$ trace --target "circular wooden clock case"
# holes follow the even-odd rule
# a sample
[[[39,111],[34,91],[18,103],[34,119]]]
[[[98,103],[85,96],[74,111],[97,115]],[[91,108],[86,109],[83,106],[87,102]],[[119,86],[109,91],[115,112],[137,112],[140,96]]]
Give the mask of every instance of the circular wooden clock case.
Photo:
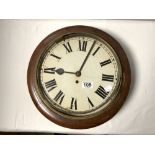
[[[35,105],[44,116],[53,122],[64,127],[76,129],[84,129],[94,127],[103,123],[104,123],[110,119],[116,114],[123,104],[128,94],[131,80],[130,66],[126,55],[122,47],[115,39],[105,32],[94,27],[82,26],[72,26],[70,27],[66,27],[56,31],[47,36],[36,48],[30,60],[28,70],[27,79],[29,91],[32,99]]]

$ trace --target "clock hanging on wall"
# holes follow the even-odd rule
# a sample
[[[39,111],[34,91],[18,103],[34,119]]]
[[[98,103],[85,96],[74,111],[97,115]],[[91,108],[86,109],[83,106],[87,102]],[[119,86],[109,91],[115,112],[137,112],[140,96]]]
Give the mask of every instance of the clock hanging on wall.
[[[72,26],[63,28],[52,33],[43,40],[36,48],[30,60],[27,78],[29,91],[33,101],[36,106],[43,115],[53,122],[62,126],[75,129],[83,129],[97,126],[109,120],[116,114],[123,104],[128,93],[131,79],[130,66],[128,60],[122,47],[115,39],[105,32],[94,27],[82,26]]]

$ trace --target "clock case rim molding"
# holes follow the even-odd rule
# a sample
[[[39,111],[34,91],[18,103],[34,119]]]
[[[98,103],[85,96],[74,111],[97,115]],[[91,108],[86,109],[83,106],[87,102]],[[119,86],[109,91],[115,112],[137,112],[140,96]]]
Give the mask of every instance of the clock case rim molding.
[[[119,43],[111,36],[105,32],[99,29],[93,27],[80,25],[76,25],[74,26],[66,27],[58,30],[50,34],[44,39],[41,42],[37,47],[33,53],[30,60],[27,72],[27,82],[30,95],[35,105],[40,112],[47,118],[53,122],[64,127],[75,129],[84,129],[94,127],[96,126],[104,123],[113,117],[119,110],[123,104],[128,94],[130,88],[131,78],[131,74],[130,65],[127,57],[123,49]],[[104,41],[112,47],[116,54],[120,62],[122,71],[122,77],[119,89],[117,94],[110,104],[101,112],[96,115],[93,117],[86,117],[83,119],[76,119],[72,117],[65,117],[65,115],[59,112],[54,109],[51,110],[44,102],[45,99],[39,97],[43,97],[38,95],[38,90],[36,72],[38,63],[40,59],[40,58],[47,48],[53,44],[61,38],[72,34],[86,34]]]

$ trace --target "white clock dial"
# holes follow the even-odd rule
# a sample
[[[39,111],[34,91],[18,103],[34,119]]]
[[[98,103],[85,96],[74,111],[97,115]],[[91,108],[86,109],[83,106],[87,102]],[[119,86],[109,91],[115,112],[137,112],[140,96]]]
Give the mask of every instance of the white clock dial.
[[[79,36],[75,36],[69,37],[54,44],[45,52],[45,54],[41,60],[40,84],[44,93],[50,101],[51,106],[52,106],[58,110],[75,115],[87,115],[94,112],[98,111],[104,107],[108,105],[109,101],[112,100],[117,93],[121,77],[121,70],[120,63],[113,49],[106,42],[87,36]]]

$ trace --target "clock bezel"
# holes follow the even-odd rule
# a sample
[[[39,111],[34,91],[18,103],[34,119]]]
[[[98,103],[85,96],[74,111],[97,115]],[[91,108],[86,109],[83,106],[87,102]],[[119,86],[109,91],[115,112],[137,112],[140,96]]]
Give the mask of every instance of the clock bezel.
[[[93,27],[78,25],[76,26],[72,26],[63,28],[52,33],[42,40],[35,50],[30,60],[27,74],[27,78],[28,88],[32,99],[35,105],[42,114],[46,117],[53,122],[62,126],[65,127],[76,129],[84,129],[92,127],[94,127],[103,123],[104,123],[113,117],[119,110],[123,104],[128,94],[130,86],[131,80],[131,72],[129,62],[125,53],[123,49],[119,43],[111,36],[105,32],[99,29]],[[37,81],[36,72],[37,68],[40,58],[44,52],[50,45],[55,43],[58,40],[63,37],[70,35],[71,34],[87,34],[94,36],[103,40],[109,44],[112,47],[116,54],[120,62],[122,70],[122,77],[119,90],[117,94],[110,104],[101,112],[97,115],[95,115],[92,117],[86,117],[82,119],[78,119],[78,116],[76,119],[71,117],[64,117],[64,115],[54,109],[49,108],[44,102],[42,98],[40,97],[39,92],[37,89]]]

